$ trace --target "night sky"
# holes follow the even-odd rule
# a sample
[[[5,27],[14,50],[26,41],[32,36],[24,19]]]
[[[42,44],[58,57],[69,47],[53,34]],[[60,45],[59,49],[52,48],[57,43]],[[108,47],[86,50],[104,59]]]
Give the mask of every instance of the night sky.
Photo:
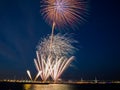
[[[86,80],[94,79],[96,77],[100,80],[120,80],[120,15],[119,0],[89,0],[89,15],[86,17],[87,21],[80,25],[78,27],[76,30],[60,30],[56,30],[56,33],[60,32],[65,33],[65,32],[70,33],[74,33],[72,37],[79,42],[76,46],[79,50],[75,53],[76,58],[77,59],[72,62],[70,66],[64,73],[61,77],[64,79],[79,80],[81,77]],[[35,68],[33,59],[36,58],[36,47],[40,39],[51,33],[51,28],[44,20],[40,13],[40,1],[38,0],[0,0],[0,79],[28,79],[26,72],[28,68],[31,72],[33,76],[35,76],[37,72]]]

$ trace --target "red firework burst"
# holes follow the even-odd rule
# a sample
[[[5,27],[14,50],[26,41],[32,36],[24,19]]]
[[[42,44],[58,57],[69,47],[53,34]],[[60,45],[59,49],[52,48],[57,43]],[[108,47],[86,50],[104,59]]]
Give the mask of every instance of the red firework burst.
[[[55,23],[55,27],[62,28],[60,27],[72,26],[77,25],[75,24],[80,23],[85,20],[83,16],[84,16],[84,14],[86,11],[86,2],[85,2],[82,0],[42,0],[41,11],[41,12],[44,17],[45,21],[49,23],[52,27],[53,23]]]

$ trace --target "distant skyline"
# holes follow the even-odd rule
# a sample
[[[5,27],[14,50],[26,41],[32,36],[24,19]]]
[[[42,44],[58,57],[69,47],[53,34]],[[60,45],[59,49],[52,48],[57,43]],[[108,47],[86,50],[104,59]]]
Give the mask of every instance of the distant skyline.
[[[72,33],[72,38],[73,38],[79,42],[79,43],[75,45],[79,50],[75,53],[76,58],[71,64],[69,68],[65,71],[61,77],[61,78],[69,80],[80,80],[82,76],[82,78],[86,80],[96,79],[95,78],[96,76],[98,80],[120,80],[120,24],[120,19],[119,4],[118,0],[89,0],[89,10],[90,15],[86,18],[87,20],[88,21],[80,25],[74,30],[71,29],[66,31],[64,30],[55,30],[55,33],[61,32],[62,33]],[[37,72],[34,65],[34,60],[32,59],[36,58],[36,46],[37,46],[40,39],[46,36],[51,33],[51,28],[44,20],[40,13],[40,0],[1,0],[0,3],[0,79],[29,79],[26,72],[28,70],[30,70],[32,75],[35,76]]]

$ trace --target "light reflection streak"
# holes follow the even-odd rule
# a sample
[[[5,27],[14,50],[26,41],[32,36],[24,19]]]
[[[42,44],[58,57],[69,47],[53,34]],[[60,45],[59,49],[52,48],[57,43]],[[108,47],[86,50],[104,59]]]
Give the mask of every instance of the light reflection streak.
[[[24,84],[24,90],[73,90],[73,86],[68,84]]]

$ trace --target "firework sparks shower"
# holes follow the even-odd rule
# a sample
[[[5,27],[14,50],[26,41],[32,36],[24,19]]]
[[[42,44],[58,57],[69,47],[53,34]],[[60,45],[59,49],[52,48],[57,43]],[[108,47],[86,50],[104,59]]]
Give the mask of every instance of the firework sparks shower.
[[[37,59],[34,60],[38,63],[34,63],[36,64],[34,65],[39,67],[35,69],[39,70],[38,71],[38,73],[36,77],[35,78],[36,81],[39,75],[43,81],[46,81],[51,75],[51,78],[55,81],[57,81],[61,75],[69,65],[74,59],[74,56],[71,56],[69,59],[65,57],[59,57],[53,58],[53,57],[49,55],[47,58],[42,55],[41,55],[37,52],[36,51],[37,57],[38,55]]]
[[[75,26],[79,23],[85,20],[83,16],[86,11],[86,2],[83,1],[85,0],[42,0],[41,10],[41,14],[42,14],[46,22],[48,22],[48,24],[52,26],[52,30],[51,35],[49,35],[45,38],[42,39],[39,43],[37,47],[37,49],[36,53],[37,57],[34,61],[35,66],[38,72],[34,80],[37,80],[39,76],[44,81],[45,81],[50,77],[55,81],[57,81],[62,74],[74,59],[74,58],[73,54],[76,49],[73,45],[74,42],[74,44],[78,41],[73,40],[72,38],[66,37],[66,34],[63,35],[59,34],[54,35],[54,32],[55,28],[60,28],[70,26],[72,27]],[[29,73],[27,72],[29,76],[30,77]]]

